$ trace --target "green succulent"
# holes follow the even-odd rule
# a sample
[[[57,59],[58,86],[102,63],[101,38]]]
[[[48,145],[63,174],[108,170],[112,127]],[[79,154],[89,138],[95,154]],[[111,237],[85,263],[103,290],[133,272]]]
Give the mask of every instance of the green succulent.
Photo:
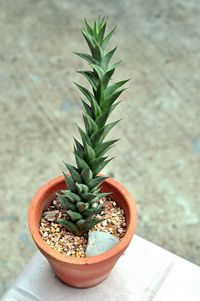
[[[82,33],[90,49],[90,54],[80,53],[75,53],[88,62],[91,70],[79,71],[88,81],[91,86],[91,91],[80,85],[75,83],[82,93],[85,99],[81,99],[83,106],[83,112],[84,130],[78,127],[81,139],[81,143],[74,138],[74,153],[76,162],[76,166],[64,163],[70,175],[63,172],[68,189],[64,190],[57,194],[58,200],[62,207],[67,213],[68,219],[60,219],[59,222],[70,231],[79,236],[86,232],[95,225],[101,221],[95,216],[102,211],[102,207],[99,201],[110,193],[102,193],[100,189],[101,185],[106,178],[105,176],[98,176],[99,172],[107,165],[112,158],[109,159],[105,154],[117,140],[104,140],[107,135],[110,131],[119,121],[107,123],[107,119],[119,103],[115,101],[125,89],[121,87],[128,81],[126,80],[120,81],[109,85],[110,80],[115,70],[119,63],[110,64],[110,60],[115,52],[116,48],[107,52],[106,48],[115,28],[106,35],[106,23],[104,19],[99,18],[91,26],[85,19],[85,24]]]

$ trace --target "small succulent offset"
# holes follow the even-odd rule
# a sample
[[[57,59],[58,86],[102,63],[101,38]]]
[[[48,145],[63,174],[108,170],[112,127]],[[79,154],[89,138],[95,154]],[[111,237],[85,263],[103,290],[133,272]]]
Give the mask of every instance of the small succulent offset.
[[[91,86],[91,91],[80,85],[75,83],[85,97],[86,101],[82,99],[83,111],[84,130],[78,127],[81,139],[81,143],[74,138],[74,151],[76,162],[76,167],[65,163],[70,175],[63,172],[68,189],[60,191],[57,195],[58,200],[68,217],[67,219],[60,219],[59,223],[63,225],[69,231],[79,236],[85,233],[95,225],[101,221],[95,216],[102,211],[102,206],[98,201],[110,193],[102,193],[100,186],[107,177],[98,175],[101,170],[105,167],[111,159],[104,155],[117,140],[103,141],[109,132],[119,121],[106,123],[109,116],[119,103],[115,101],[125,89],[121,87],[128,81],[125,80],[109,85],[109,82],[119,62],[115,64],[110,64],[110,60],[115,52],[115,48],[106,53],[106,48],[115,28],[106,35],[106,23],[104,19],[98,18],[91,26],[85,19],[85,26],[81,31],[89,47],[91,54],[75,53],[88,62],[92,70],[83,71],[79,71],[88,81]]]

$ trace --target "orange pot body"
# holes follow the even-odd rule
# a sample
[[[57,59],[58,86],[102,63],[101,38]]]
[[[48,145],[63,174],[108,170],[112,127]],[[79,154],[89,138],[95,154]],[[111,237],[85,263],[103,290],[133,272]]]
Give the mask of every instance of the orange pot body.
[[[115,180],[111,178],[106,179],[102,185],[102,192],[112,192],[111,196],[124,211],[125,213],[127,225],[127,230],[125,235],[115,247],[99,255],[85,258],[75,258],[63,255],[49,247],[47,243],[42,238],[39,232],[39,226],[42,213],[48,206],[55,197],[55,193],[62,189],[66,189],[66,184],[62,175],[53,179],[41,187],[40,189],[34,197],[29,207],[28,218],[29,229],[34,240],[39,249],[49,262],[58,278],[68,285],[79,288],[86,288],[94,286],[106,279],[119,258],[124,252],[128,246],[136,229],[137,216],[135,203],[130,194],[122,185]]]

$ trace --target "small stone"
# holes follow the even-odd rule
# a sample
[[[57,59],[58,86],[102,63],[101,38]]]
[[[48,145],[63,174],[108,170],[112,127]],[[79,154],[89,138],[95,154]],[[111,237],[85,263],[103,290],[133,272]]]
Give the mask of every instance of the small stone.
[[[122,234],[124,232],[123,228],[119,228],[118,231],[118,233]]]
[[[102,224],[103,227],[106,227],[107,225],[107,221],[105,220],[103,220],[101,224]]]
[[[54,210],[52,211],[45,211],[43,214],[43,216],[46,220],[51,221],[55,221],[57,213],[58,214],[59,214],[59,210]]]
[[[85,252],[87,257],[94,256],[101,254],[114,247],[119,241],[119,239],[115,236],[107,232],[95,231],[89,231],[88,240],[88,244]]]

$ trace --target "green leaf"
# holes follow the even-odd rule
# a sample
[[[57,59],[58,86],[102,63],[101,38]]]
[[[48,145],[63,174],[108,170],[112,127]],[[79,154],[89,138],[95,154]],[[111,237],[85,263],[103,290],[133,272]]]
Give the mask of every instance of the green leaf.
[[[82,195],[82,199],[86,201],[89,201],[95,198],[96,196],[96,194],[90,193],[83,193]]]
[[[76,181],[78,183],[82,183],[81,177],[78,172],[76,168],[73,166],[64,162],[64,163],[72,177],[74,181]]]
[[[77,202],[76,206],[80,213],[87,209],[88,209],[89,205],[88,203],[81,202]]]
[[[89,202],[90,206],[91,206],[95,203],[96,203],[101,199],[111,194],[112,193],[100,193],[95,197],[97,198],[95,198]]]
[[[109,108],[110,108],[110,107],[121,94],[122,92],[126,90],[127,89],[122,89],[120,90],[115,92],[109,97],[104,99],[104,101],[102,105],[102,109],[103,111]]]
[[[103,86],[101,81],[100,79],[95,93],[95,96],[97,100],[97,102],[99,105],[99,107],[104,99],[104,91]]]
[[[107,158],[108,157],[99,157],[95,159],[90,162],[90,167],[93,172],[94,173],[95,173],[97,169],[98,169],[101,164],[103,164]]]
[[[58,219],[58,223],[59,223],[65,227],[68,231],[73,233],[78,236],[82,235],[81,234],[81,232],[80,232],[78,227],[73,223],[69,221],[64,219],[60,219],[59,221]]]
[[[96,143],[94,142],[99,142],[95,145],[101,144],[103,140],[107,135],[109,132],[120,120],[119,120],[117,121],[116,121],[106,125],[98,130],[98,131],[93,134],[92,133],[91,140],[93,145]]]
[[[96,119],[98,116],[102,114],[102,111],[99,105],[95,99],[96,98],[92,98],[91,101],[91,107],[93,114],[94,119]]]
[[[111,95],[118,89],[122,86],[129,81],[129,79],[127,80],[123,80],[118,82],[114,84],[113,84],[105,89],[105,97],[107,97],[107,98]]]
[[[100,28],[98,36],[99,43],[101,44],[103,41],[104,36],[106,28],[106,22],[103,22],[101,26],[100,27]]]
[[[65,181],[67,185],[67,186],[69,189],[70,190],[73,192],[75,191],[75,184],[71,176],[69,176],[64,172],[63,171],[64,178],[65,176]]]
[[[63,209],[67,209],[74,210],[76,209],[76,206],[68,199],[64,196],[59,194],[57,194],[57,197],[59,202]]]
[[[99,129],[103,128],[110,114],[110,109],[107,110],[102,114],[98,117],[97,118],[95,121],[98,126]]]
[[[86,113],[87,113],[91,118],[93,114],[92,113],[91,107],[83,100],[81,99],[85,112]]]
[[[76,154],[75,153],[75,157],[77,165],[77,166],[79,170],[80,171],[88,167],[89,167],[85,160],[84,160]]]
[[[101,67],[105,70],[107,69],[109,63],[117,48],[116,46],[115,48],[108,52],[102,59],[101,63]]]
[[[120,63],[120,62],[117,63],[110,66],[109,67],[105,74],[104,75],[102,79],[102,81],[104,88],[106,88],[110,79],[111,79],[111,77],[113,74],[116,68]]]
[[[95,218],[93,219],[87,223],[85,227],[83,227],[84,232],[87,232],[88,231],[101,221],[100,219]]]
[[[95,41],[94,37],[87,32],[83,29],[82,28],[82,33],[88,45],[91,52],[91,54],[95,46]]]
[[[82,169],[81,176],[83,180],[86,184],[93,178],[93,174],[90,168],[85,168],[83,171]]]
[[[75,153],[79,155],[79,158],[80,156],[83,160],[84,158],[84,148],[82,144],[75,138],[74,137],[75,147]]]
[[[82,220],[78,220],[76,223],[76,224],[79,229],[79,231],[86,232],[84,230],[89,222],[89,221],[85,219],[80,219]]]
[[[109,163],[113,158],[106,160],[99,164],[95,170],[93,172],[94,176],[95,176]]]
[[[85,18],[84,20],[87,32],[92,35],[93,35],[93,30],[91,26],[89,24]]]
[[[98,65],[94,64],[91,64],[91,66],[96,73],[98,78],[101,79],[102,78],[104,74],[104,70]]]
[[[86,114],[87,115],[83,115],[84,124],[85,124],[86,131],[89,136],[94,132],[98,130],[98,126],[94,120],[88,115]]]
[[[86,158],[89,165],[90,161],[93,161],[91,160],[95,159],[95,152],[91,146],[85,141],[84,144],[84,149]]]
[[[75,185],[77,190],[79,194],[79,196],[82,192],[85,193],[83,192],[88,192],[89,191],[89,187],[88,186],[84,184],[80,184],[76,183]]]
[[[90,91],[84,87],[75,82],[74,83],[79,89],[87,99],[91,102],[91,101],[94,97]]]
[[[92,146],[92,143],[88,135],[77,125],[78,130],[82,140],[83,145],[85,141],[86,142],[87,142],[88,145]]]
[[[113,144],[117,142],[120,139],[117,139],[113,140],[107,141],[103,143],[97,144],[96,149],[96,157],[102,156],[105,152],[109,150]]]
[[[91,85],[93,89],[96,89],[97,85],[97,81],[95,77],[94,78],[94,73],[91,71],[78,71],[78,73],[82,74],[87,79]]]
[[[104,182],[104,180],[108,177],[103,176],[99,176],[95,178],[88,182],[88,186],[92,189],[92,188],[97,187],[103,182]]]
[[[103,140],[114,126],[117,125],[120,121],[121,120],[116,120],[118,121],[115,121],[106,125],[105,125],[103,133],[101,139]]]
[[[92,208],[86,209],[86,210],[82,212],[82,215],[86,218],[88,218],[101,212],[102,208],[100,207],[96,207],[98,208]]]
[[[90,64],[98,64],[98,61],[90,55],[87,54],[74,52],[74,53],[85,60]]]
[[[102,56],[101,49],[97,43],[96,46],[93,48],[92,53],[93,56],[97,61],[101,61]]]
[[[67,210],[67,213],[70,218],[73,222],[78,220],[82,219],[82,215],[79,213],[71,210]]]
[[[113,30],[109,33],[107,35],[104,39],[102,43],[101,44],[102,49],[105,50],[105,48],[106,48],[109,41],[117,26],[115,26]]]
[[[75,202],[81,201],[81,200],[80,196],[74,193],[69,190],[61,190],[61,191],[70,201],[74,203]]]

